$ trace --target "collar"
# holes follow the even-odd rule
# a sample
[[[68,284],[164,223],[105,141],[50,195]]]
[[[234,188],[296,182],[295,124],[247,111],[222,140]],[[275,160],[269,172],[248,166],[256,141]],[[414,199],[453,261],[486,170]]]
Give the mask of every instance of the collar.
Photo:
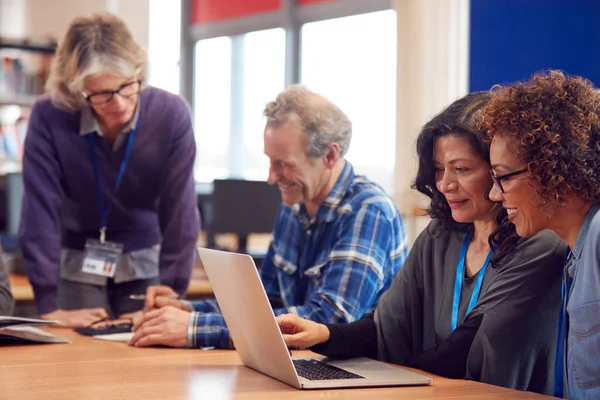
[[[101,130],[97,120],[90,106],[85,106],[81,111],[80,123],[80,127],[79,134],[82,136],[92,133],[97,132],[99,136],[104,136]],[[138,95],[138,98],[134,115],[130,122],[123,129],[123,133],[132,131],[135,127],[139,118],[140,108],[141,95]]]
[[[574,249],[572,249],[572,257],[577,260],[580,257],[582,249],[586,240],[588,231],[589,231],[590,225],[594,217],[600,209],[600,204],[594,204],[588,211],[584,220],[584,222],[580,230]]]
[[[325,222],[330,222],[334,220],[337,214],[338,208],[355,176],[351,163],[345,160],[345,165],[333,188],[327,197],[320,206],[315,217],[311,220],[306,208],[303,204],[296,204],[292,206],[292,210],[299,218],[303,225],[307,227],[318,219]]]

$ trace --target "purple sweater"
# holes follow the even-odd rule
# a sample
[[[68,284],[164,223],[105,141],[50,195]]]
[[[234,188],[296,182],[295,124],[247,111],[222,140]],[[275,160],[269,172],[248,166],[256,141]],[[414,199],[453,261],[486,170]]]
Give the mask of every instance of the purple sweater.
[[[139,131],[122,181],[116,195],[114,188],[126,145],[113,152],[103,138],[94,133],[101,187],[105,205],[113,205],[107,220],[106,240],[123,243],[124,254],[161,244],[158,274],[162,284],[169,285],[181,294],[186,292],[194,262],[195,246],[200,228],[193,175],[195,143],[189,109],[186,103],[179,97],[157,88],[148,87],[140,93]],[[34,290],[37,309],[41,315],[57,309],[58,280],[60,275],[61,249],[83,250],[86,239],[99,237],[100,216],[87,139],[80,135],[81,112],[67,112],[54,106],[46,95],[34,104],[30,118],[23,161],[24,194],[19,238],[30,281]]]

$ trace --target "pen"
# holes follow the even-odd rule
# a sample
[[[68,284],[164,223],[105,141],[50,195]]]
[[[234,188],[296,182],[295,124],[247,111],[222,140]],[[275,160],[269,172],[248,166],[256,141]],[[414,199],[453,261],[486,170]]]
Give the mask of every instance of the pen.
[[[130,296],[129,294],[129,299],[134,300],[144,300],[146,299],[146,295],[144,294],[131,294]],[[166,297],[174,299],[178,299],[181,297],[178,295],[176,296],[158,296],[161,297]]]

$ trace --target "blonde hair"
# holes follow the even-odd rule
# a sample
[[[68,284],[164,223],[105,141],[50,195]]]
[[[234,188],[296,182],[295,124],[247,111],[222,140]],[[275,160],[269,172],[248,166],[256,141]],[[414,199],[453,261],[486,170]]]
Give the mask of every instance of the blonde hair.
[[[309,90],[301,85],[292,85],[279,95],[276,100],[269,103],[264,110],[264,114],[267,118],[267,124],[277,126],[290,121],[300,127],[305,134],[308,140],[306,152],[311,157],[320,157],[327,154],[329,150],[329,144],[336,143],[340,146],[340,155],[344,156],[349,148],[352,135],[352,125],[350,120],[338,107],[322,96]]]
[[[59,44],[51,68],[45,89],[50,95],[52,102],[58,107],[71,111],[75,111],[86,105],[83,95],[83,86],[84,80],[87,76],[107,73],[121,77],[135,76],[145,84],[147,79],[148,69],[147,53],[134,40],[126,24],[118,17],[107,12],[101,12],[87,16],[79,17],[72,21],[64,37]]]

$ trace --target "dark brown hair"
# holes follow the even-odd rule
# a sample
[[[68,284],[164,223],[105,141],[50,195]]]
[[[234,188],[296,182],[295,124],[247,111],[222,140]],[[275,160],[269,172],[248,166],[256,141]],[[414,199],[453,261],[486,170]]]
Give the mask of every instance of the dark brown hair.
[[[416,177],[412,187],[430,198],[430,204],[427,211],[430,216],[441,223],[435,226],[441,231],[448,229],[459,231],[473,230],[473,223],[458,223],[452,217],[451,210],[445,197],[437,188],[435,177],[435,168],[433,160],[433,149],[437,139],[449,134],[459,135],[465,139],[473,151],[480,159],[489,164],[489,144],[486,140],[486,134],[478,124],[479,116],[487,103],[491,99],[491,94],[486,92],[475,92],[467,95],[457,100],[427,123],[423,127],[417,139],[418,169]],[[489,237],[490,246],[495,249],[492,261],[495,265],[516,247],[518,239],[513,225],[504,223],[507,219],[507,212],[501,207],[496,217],[497,228]],[[492,188],[492,181],[490,176],[488,189]],[[431,232],[434,235],[440,232]]]

